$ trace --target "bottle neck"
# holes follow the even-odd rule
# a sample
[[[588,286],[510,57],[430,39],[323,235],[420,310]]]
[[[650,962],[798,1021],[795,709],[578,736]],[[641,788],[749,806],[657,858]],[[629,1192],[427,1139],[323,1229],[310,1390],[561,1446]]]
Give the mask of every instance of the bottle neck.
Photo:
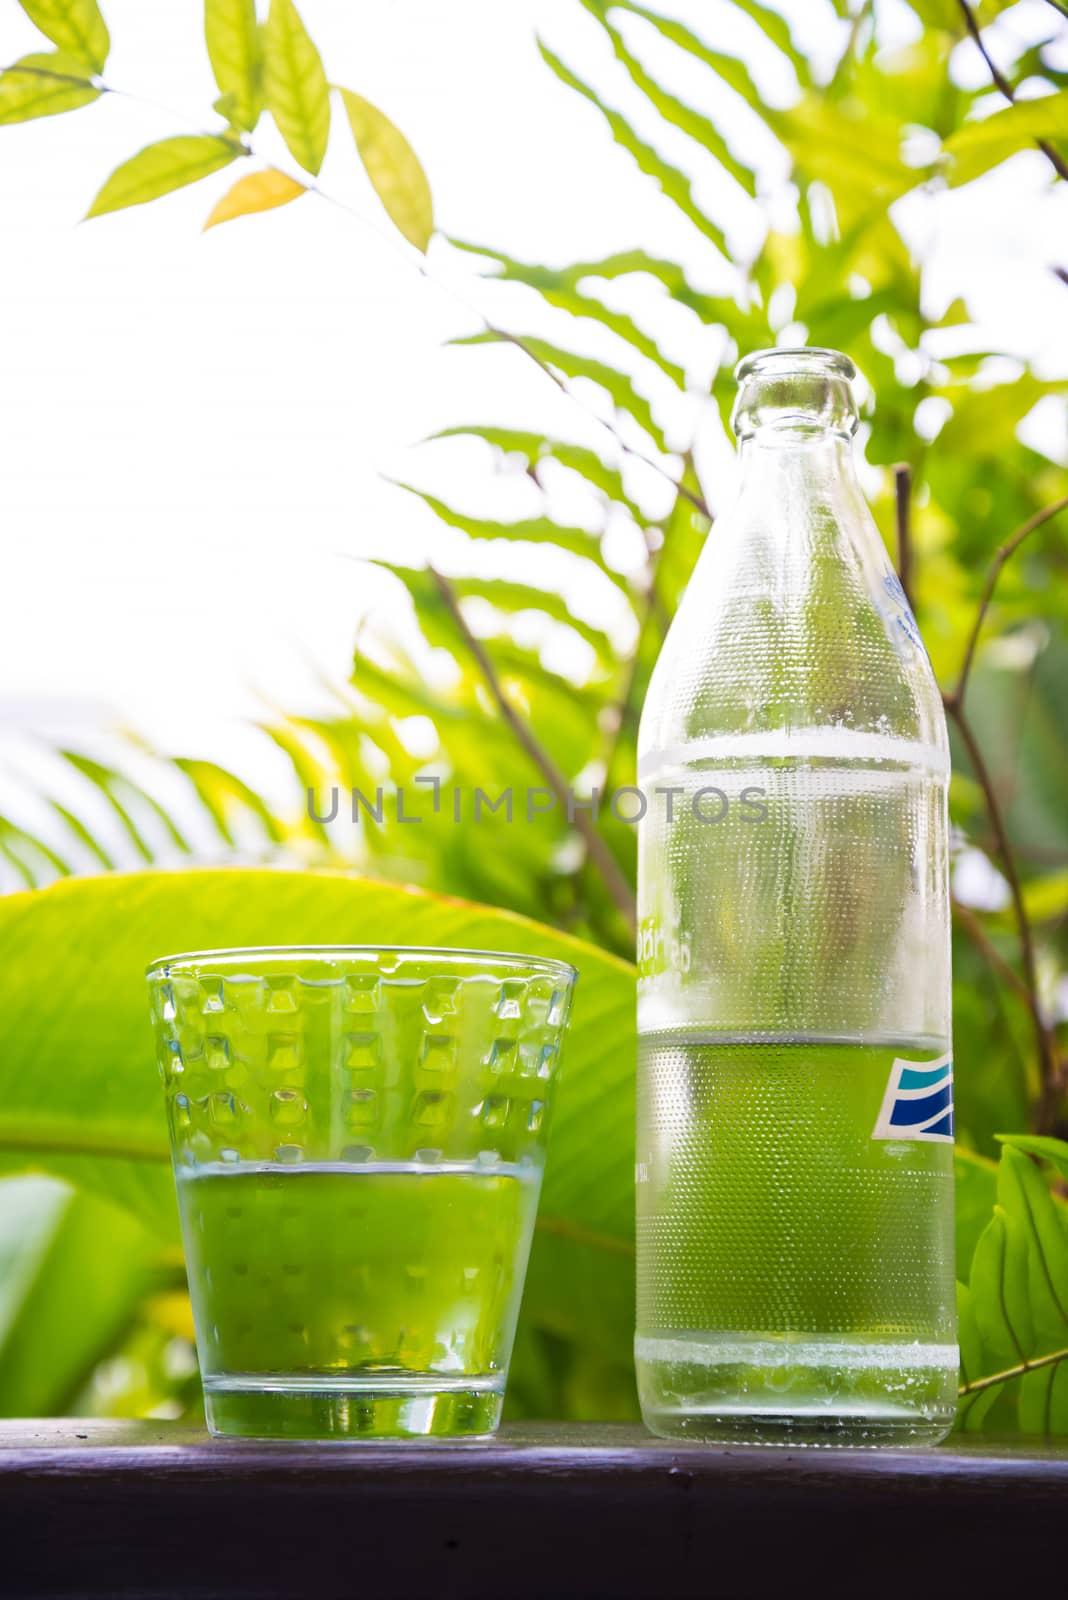
[[[857,475],[851,438],[838,432],[820,430],[804,431],[763,427],[742,440],[740,448],[740,496],[743,507],[749,511],[766,509],[772,522],[784,526],[801,515],[808,526],[823,521],[840,524],[858,517],[868,521]]]

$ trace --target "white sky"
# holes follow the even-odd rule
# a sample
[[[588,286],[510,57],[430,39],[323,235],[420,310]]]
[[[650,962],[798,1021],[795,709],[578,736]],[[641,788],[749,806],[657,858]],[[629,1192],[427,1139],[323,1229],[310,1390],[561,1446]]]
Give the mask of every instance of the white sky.
[[[409,447],[441,426],[466,421],[551,422],[589,440],[598,434],[516,356],[441,349],[445,337],[475,329],[474,318],[414,273],[383,236],[317,200],[201,234],[200,224],[235,169],[152,206],[75,226],[105,175],[145,142],[189,129],[180,117],[115,96],[85,111],[0,130],[0,519],[3,541],[4,625],[0,632],[0,727],[62,735],[117,715],[180,752],[259,761],[239,722],[270,704],[298,710],[315,692],[316,672],[343,678],[369,581],[352,556],[430,549],[447,565],[451,536],[381,474],[408,475],[462,497],[468,463],[482,481],[481,456],[410,455]],[[333,77],[382,104],[410,136],[431,176],[441,226],[533,259],[562,262],[634,244],[686,259],[698,283],[716,277],[656,190],[613,145],[594,111],[560,87],[536,54],[534,31],[610,90],[622,80],[576,0],[306,0],[301,9]],[[994,345],[1041,357],[1045,372],[1068,372],[1067,294],[1041,263],[1068,255],[1068,203],[1051,192],[1042,158],[1023,156],[984,186],[912,206],[910,233],[936,241],[931,291],[946,298],[963,290]],[[195,0],[103,0],[115,44],[107,79],[195,117],[214,97]],[[377,207],[335,114],[335,138],[321,182],[378,221]],[[673,8],[717,43],[743,47],[747,32],[721,0],[677,0]],[[13,0],[0,0],[0,62],[44,46]],[[833,45],[835,21],[824,0],[796,0],[792,8],[817,50]],[[1026,0],[1007,24],[1032,38],[1057,20],[1041,0]],[[679,317],[677,348],[699,378],[710,354],[688,319]],[[465,294],[494,305],[443,246],[434,256]],[[766,91],[780,102],[787,87],[769,78]],[[256,142],[274,155],[269,131]]]

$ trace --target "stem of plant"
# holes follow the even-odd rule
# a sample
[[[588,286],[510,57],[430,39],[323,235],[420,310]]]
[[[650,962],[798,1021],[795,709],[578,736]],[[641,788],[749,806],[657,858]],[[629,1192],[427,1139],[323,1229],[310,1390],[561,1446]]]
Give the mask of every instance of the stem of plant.
[[[1019,940],[1025,992],[1034,1032],[1040,1072],[1040,1092],[1033,1119],[1037,1132],[1049,1132],[1055,1127],[1064,1089],[1064,1070],[1053,1031],[1044,1015],[1040,1000],[1034,934],[1025,904],[1017,865],[995,784],[965,710],[965,698],[979,640],[999,578],[1006,563],[1032,533],[1068,507],[1068,496],[1035,513],[999,547],[986,577],[955,690],[942,696],[947,714],[953,719],[965,746],[974,775],[982,791],[996,847],[1010,891]]]
[[[1015,1378],[1024,1376],[1029,1372],[1056,1364],[1068,1358],[1068,1347],[1028,1360],[1024,1360],[1012,1367],[960,1385],[957,1393],[961,1398],[984,1391]]]
[[[711,521],[711,513],[703,498],[678,482],[665,465],[624,440],[614,425],[591,408],[571,389],[565,378],[539,357],[520,336],[500,329],[466,296],[432,272],[423,253],[416,261],[406,250],[402,250],[392,235],[377,227],[352,206],[330,194],[304,171],[295,179],[308,191],[346,213],[372,232],[426,280],[480,321],[484,332],[519,349],[567,398],[591,420],[606,431],[620,451],[658,474]],[[195,120],[131,91],[114,87],[95,77],[80,78],[44,69],[14,65],[0,69],[0,77],[13,71],[68,84],[96,88],[101,95],[108,94],[150,106],[195,126]],[[264,159],[250,142],[241,140],[240,152],[254,159]],[[203,137],[227,140],[227,134],[199,129]]]
[[[469,627],[452,586],[446,577],[431,566],[429,571],[455,624],[478,667],[499,711],[522,748],[541,773],[550,789],[585,843],[590,860],[597,868],[613,901],[633,932],[636,928],[636,903],[632,889],[617,861],[588,814],[575,808],[565,776],[505,693],[488,652]]]

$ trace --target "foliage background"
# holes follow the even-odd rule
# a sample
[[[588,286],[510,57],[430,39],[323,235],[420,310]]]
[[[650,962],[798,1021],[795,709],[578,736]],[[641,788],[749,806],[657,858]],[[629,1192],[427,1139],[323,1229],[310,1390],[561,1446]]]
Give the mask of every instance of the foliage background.
[[[1068,1431],[1068,1229],[1060,1193],[1066,1146],[1016,1145],[995,1174],[998,1134],[1063,1136],[1068,892],[1068,641],[1065,636],[1065,371],[1005,354],[938,266],[937,235],[970,185],[1062,182],[1068,153],[1068,26],[1060,4],[840,3],[826,9],[826,48],[801,45],[797,6],[732,0],[728,27],[701,31],[682,10],[576,0],[540,55],[555,92],[579,101],[591,138],[607,132],[616,148],[612,208],[653,186],[663,195],[665,249],[623,248],[599,260],[518,260],[495,241],[490,207],[475,238],[444,236],[408,145],[335,94],[292,8],[277,0],[245,63],[247,94],[215,60],[221,108],[194,107],[197,147],[150,157],[104,187],[104,205],[151,199],[225,164],[202,215],[248,170],[289,174],[287,226],[304,227],[326,137],[353,139],[388,215],[425,260],[429,292],[459,295],[484,399],[413,462],[409,480],[442,536],[431,565],[396,561],[382,538],[379,613],[358,628],[351,673],[309,708],[291,703],[259,719],[292,780],[285,804],[222,760],[115,739],[105,755],[59,744],[47,754],[65,782],[24,781],[35,803],[0,822],[9,882],[37,886],[69,871],[232,854],[311,867],[343,865],[524,914],[624,957],[630,955],[634,832],[611,819],[576,828],[558,811],[538,827],[455,827],[445,813],[412,830],[313,823],[305,791],[405,785],[434,774],[450,787],[615,786],[633,781],[636,720],[653,658],[700,547],[728,495],[731,371],[740,352],[779,342],[845,348],[864,374],[863,472],[881,529],[903,572],[952,716],[954,744],[955,1025],[960,1094],[959,1235],[966,1425]],[[179,1410],[197,1403],[180,1264],[82,1173],[77,1193],[37,1176],[8,1179],[7,1341],[15,1352],[56,1328],[76,1290],[70,1260],[100,1304],[98,1332],[71,1354],[11,1380],[9,1409]],[[528,1314],[511,1399],[515,1408],[582,1415],[631,1414],[625,1308],[614,1295],[581,1331]],[[25,95],[49,81],[83,120],[109,78],[94,6],[26,0],[23,10],[68,51],[70,17],[86,19],[72,56],[0,77],[0,123],[43,110]],[[532,370],[552,396],[552,424],[517,414],[511,389]],[[1068,260],[1042,248],[1041,271],[1068,296]],[[207,21],[239,30],[248,7],[211,4]],[[621,1124],[612,1162],[629,1184],[628,1136]],[[103,1265],[70,1235],[108,1240]],[[335,195],[365,215],[376,201]]]

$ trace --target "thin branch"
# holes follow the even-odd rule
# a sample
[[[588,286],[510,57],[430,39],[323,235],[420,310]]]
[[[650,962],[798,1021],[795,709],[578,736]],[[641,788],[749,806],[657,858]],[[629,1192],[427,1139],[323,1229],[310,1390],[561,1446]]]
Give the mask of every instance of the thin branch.
[[[1040,999],[1034,933],[1024,900],[1021,882],[997,789],[965,710],[965,697],[979,639],[1000,574],[1009,559],[1032,533],[1068,506],[1067,496],[1031,516],[997,551],[985,581],[974,623],[967,644],[956,688],[942,697],[947,714],[953,718],[968,754],[974,777],[982,790],[997,852],[1010,890],[1019,941],[1027,1004],[1032,1020],[1039,1063],[1040,1097],[1034,1112],[1034,1124],[1038,1132],[1049,1132],[1056,1124],[1060,1102],[1064,1092],[1064,1070],[1053,1031],[1044,1015]]]
[[[995,784],[970,723],[961,704],[952,697],[944,697],[946,712],[953,717],[968,754],[973,773],[983,792],[1003,871],[1010,888],[1023,966],[1027,1005],[1031,1015],[1038,1056],[1041,1092],[1034,1119],[1036,1131],[1048,1132],[1054,1124],[1064,1085],[1054,1036],[1044,1016],[1040,1002],[1034,934],[1024,901],[1021,884]]]
[[[430,565],[429,571],[455,624],[474,659],[499,710],[520,745],[541,773],[550,789],[585,843],[590,858],[599,871],[613,901],[632,929],[636,927],[636,904],[633,892],[617,861],[596,828],[588,812],[575,809],[566,779],[553,759],[506,695],[489,654],[467,624],[453,587],[446,577]]]
[[[579,406],[590,418],[607,431],[617,446],[629,456],[657,473],[668,481],[677,493],[712,522],[712,513],[702,497],[689,489],[682,481],[674,478],[661,463],[625,442],[612,424],[595,412],[576,396],[565,379],[517,335],[501,329],[488,320],[482,312],[465,300],[458,301],[480,319],[486,332],[498,340],[514,345],[548,377],[566,397]],[[425,276],[440,287],[445,287],[427,271]],[[458,298],[452,290],[446,289],[454,298]]]
[[[1000,952],[989,937],[973,910],[954,898],[952,905],[952,914],[994,971],[1027,1003],[1029,999],[1028,989],[1022,978]]]
[[[377,226],[354,207],[325,190],[302,170],[298,180],[306,190],[346,213],[374,234],[421,276],[481,323],[483,332],[514,346],[548,378],[569,401],[606,432],[623,453],[661,476],[680,494],[711,521],[711,511],[701,496],[679,482],[664,464],[625,441],[615,426],[588,405],[575,393],[566,380],[538,355],[521,337],[498,327],[465,295],[431,270],[422,252],[416,260],[407,248],[402,248],[393,234]],[[78,86],[96,88],[100,94],[109,94],[150,106],[191,125],[193,120],[173,109],[124,89],[113,87],[97,77],[78,78],[41,68],[24,67],[17,65],[0,70],[0,76],[13,70]],[[249,140],[233,140],[234,147],[255,159],[264,159]],[[226,134],[205,134],[231,142]]]
[[[1068,507],[1068,495],[1036,513],[1021,526],[996,552],[985,582],[978,609],[965,652],[960,673],[956,687],[948,698],[947,706],[962,709],[978,642],[1001,571],[1007,562],[1024,541],[1036,530]]]
[[[911,494],[911,469],[908,463],[897,463],[893,469],[894,477],[898,575],[908,603],[913,607],[912,584],[913,559],[912,555],[910,500]]]
[[[967,29],[980,52],[995,85],[1004,97],[1011,103],[1015,103],[1015,92],[1011,84],[997,66],[987,48],[980,28],[968,0],[957,0]],[[1062,179],[1068,180],[1068,164],[1052,144],[1042,138],[1034,141]]]
[[[0,68],[0,78],[10,75],[35,77],[82,88],[91,88],[102,94],[118,92],[106,85],[94,74],[88,72],[80,76],[27,65],[22,62],[14,62],[8,66]]]
[[[960,1385],[958,1391],[959,1398],[978,1393],[1033,1371],[1056,1364],[1068,1358],[1068,1347],[1031,1359],[1022,1360],[1019,1364],[1009,1368]]]

